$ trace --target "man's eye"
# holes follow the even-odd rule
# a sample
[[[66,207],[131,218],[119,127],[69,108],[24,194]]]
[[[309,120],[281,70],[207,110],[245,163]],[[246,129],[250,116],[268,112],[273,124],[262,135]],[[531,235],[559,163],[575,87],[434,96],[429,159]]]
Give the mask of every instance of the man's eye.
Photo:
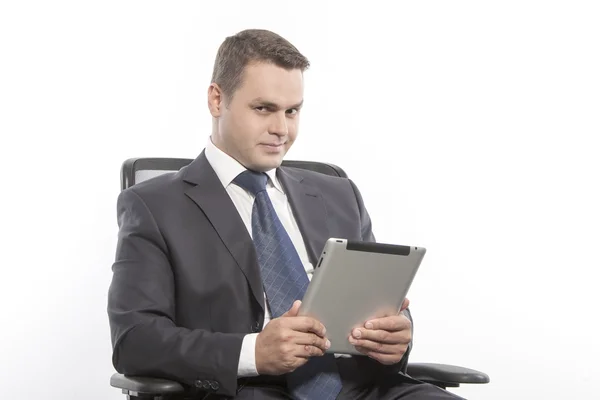
[[[293,115],[297,113],[298,111],[298,109],[293,108],[295,109],[290,109],[285,112],[288,114]]]

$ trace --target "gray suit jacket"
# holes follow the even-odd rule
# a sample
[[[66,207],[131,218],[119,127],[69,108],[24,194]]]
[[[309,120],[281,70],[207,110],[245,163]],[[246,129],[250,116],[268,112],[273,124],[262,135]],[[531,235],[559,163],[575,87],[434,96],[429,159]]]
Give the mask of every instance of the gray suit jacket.
[[[233,203],[203,153],[195,161],[175,174],[164,175],[141,183],[120,193],[117,204],[119,229],[117,249],[108,299],[108,310],[113,346],[113,363],[117,371],[123,374],[153,376],[176,380],[190,386],[203,386],[213,393],[234,396],[237,388],[237,368],[244,334],[260,331],[265,314],[262,282],[253,243]],[[370,219],[358,190],[352,181],[300,169],[281,167],[276,172],[288,197],[306,246],[310,261],[315,264],[328,237],[339,237],[353,240],[374,241]],[[377,373],[393,373],[406,368],[408,353],[398,365],[386,367],[366,357],[359,357],[365,368],[381,370]]]

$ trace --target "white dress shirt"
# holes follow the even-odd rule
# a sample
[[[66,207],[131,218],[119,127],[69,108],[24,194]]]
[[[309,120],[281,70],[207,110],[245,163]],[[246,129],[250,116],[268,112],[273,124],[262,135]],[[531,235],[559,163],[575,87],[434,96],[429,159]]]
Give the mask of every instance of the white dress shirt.
[[[239,162],[216,147],[209,138],[205,151],[206,158],[210,164],[229,195],[241,217],[251,237],[252,233],[251,217],[254,200],[254,196],[244,189],[233,183],[234,178],[247,169]],[[267,186],[267,192],[279,219],[290,237],[310,280],[314,269],[309,260],[305,245],[290,205],[281,185],[276,176],[276,169],[265,172],[270,177]],[[255,348],[257,332],[244,336],[238,367],[238,377],[258,376],[255,361]],[[267,306],[265,294],[265,314],[263,328],[270,321],[271,316]]]

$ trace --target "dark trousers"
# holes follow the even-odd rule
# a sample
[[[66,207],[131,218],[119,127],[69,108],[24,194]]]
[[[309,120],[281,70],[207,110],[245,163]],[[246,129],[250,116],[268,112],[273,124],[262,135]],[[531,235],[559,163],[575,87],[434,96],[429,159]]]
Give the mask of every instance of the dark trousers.
[[[397,399],[408,400],[459,400],[463,398],[432,385],[421,382],[401,374],[381,376],[369,376],[367,371],[359,369],[352,359],[338,359],[338,366],[343,385],[342,391],[338,397],[339,400],[393,400]],[[271,377],[265,379],[258,378],[245,381],[240,385],[240,389],[235,399],[249,400],[256,399],[274,400],[279,399],[292,399],[286,391],[284,380]]]

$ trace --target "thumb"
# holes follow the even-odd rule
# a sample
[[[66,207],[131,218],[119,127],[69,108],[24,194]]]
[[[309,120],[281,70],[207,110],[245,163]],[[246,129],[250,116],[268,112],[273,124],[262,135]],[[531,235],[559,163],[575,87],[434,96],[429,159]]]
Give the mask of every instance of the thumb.
[[[296,300],[293,304],[291,308],[281,316],[284,317],[293,317],[297,316],[299,310],[301,305],[302,304],[300,300]]]
[[[401,307],[401,311],[403,311],[408,308],[408,307],[410,303],[409,299],[407,298],[405,298],[403,302]]]

